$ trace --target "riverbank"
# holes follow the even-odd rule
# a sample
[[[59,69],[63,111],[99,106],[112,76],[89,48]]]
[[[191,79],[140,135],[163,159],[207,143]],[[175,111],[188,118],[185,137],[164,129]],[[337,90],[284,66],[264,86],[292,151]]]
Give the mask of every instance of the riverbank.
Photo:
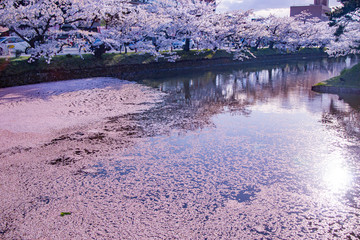
[[[210,51],[203,51],[177,52],[180,57],[176,62],[169,62],[164,59],[155,60],[154,56],[147,54],[142,54],[130,53],[126,54],[114,53],[104,54],[100,60],[89,53],[82,56],[74,55],[68,55],[56,56],[49,65],[43,59],[35,63],[27,63],[28,57],[15,58],[11,59],[0,59],[0,88],[46,82],[93,77],[114,77],[129,80],[136,80],[150,75],[156,73],[175,70],[191,68],[204,68],[216,66],[229,65],[254,64],[268,62],[277,62],[301,59],[310,59],[327,57],[326,53],[318,49],[302,49],[298,52],[294,53],[284,53],[276,50],[262,49],[254,52],[255,58],[247,59],[243,61],[233,60],[233,55],[222,50],[216,52]]]
[[[358,64],[353,67],[352,68],[343,70],[340,75],[325,81],[319,83],[313,86],[311,90],[322,93],[339,93],[356,94],[360,94],[360,64]]]

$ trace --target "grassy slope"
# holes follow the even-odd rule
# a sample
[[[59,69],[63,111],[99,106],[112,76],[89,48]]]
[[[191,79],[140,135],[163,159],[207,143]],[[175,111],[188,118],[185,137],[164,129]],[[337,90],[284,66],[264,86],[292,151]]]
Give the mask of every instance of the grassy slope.
[[[35,63],[28,63],[28,57],[23,57],[6,59],[4,58],[0,59],[0,74],[11,75],[21,74],[30,71],[37,70],[35,71],[58,70],[66,69],[66,70],[113,66],[124,64],[145,64],[156,61],[154,57],[148,54],[141,54],[129,53],[125,54],[113,53],[108,53],[103,55],[101,59],[97,59],[91,54],[82,54],[83,59],[78,55],[60,55],[53,58],[50,64],[47,64],[43,59]],[[230,57],[232,56],[224,51],[215,52],[208,51],[198,54],[195,50],[187,53],[179,52],[182,60],[192,60],[225,57]],[[167,60],[159,58],[159,62],[163,62]]]
[[[358,64],[353,67],[352,68],[343,70],[340,75],[323,82],[321,82],[314,86],[332,86],[336,87],[355,88],[360,88],[360,64]]]
[[[125,54],[113,53],[108,53],[103,55],[101,59],[97,59],[91,54],[83,54],[83,59],[78,55],[61,55],[53,58],[50,64],[47,64],[43,59],[35,63],[27,63],[28,57],[23,57],[6,59],[4,58],[0,59],[0,75],[16,75],[32,71],[65,70],[80,69],[115,66],[125,64],[147,64],[155,61],[154,57],[148,54],[143,54],[129,53]],[[190,61],[207,59],[232,58],[233,55],[223,50],[220,50],[216,52],[210,51],[199,51],[193,50],[189,52],[178,51],[178,55],[181,57],[180,60],[190,60]],[[285,54],[276,50],[268,49],[261,49],[254,52],[255,56],[281,55]],[[309,54],[317,54],[321,52],[319,49],[304,49],[298,52],[300,53]],[[166,62],[167,60],[159,58],[158,62]]]

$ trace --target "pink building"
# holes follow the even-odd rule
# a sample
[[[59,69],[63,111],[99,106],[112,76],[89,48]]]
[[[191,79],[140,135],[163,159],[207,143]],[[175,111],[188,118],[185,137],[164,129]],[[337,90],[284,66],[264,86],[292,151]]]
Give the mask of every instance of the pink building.
[[[329,17],[325,14],[331,12],[331,10],[329,6],[329,0],[314,0],[314,4],[313,4],[306,6],[291,6],[290,9],[290,15],[291,17],[295,16],[299,14],[303,11],[308,11],[311,15],[312,13],[312,17],[316,17],[321,19],[321,20],[325,21],[329,20]]]

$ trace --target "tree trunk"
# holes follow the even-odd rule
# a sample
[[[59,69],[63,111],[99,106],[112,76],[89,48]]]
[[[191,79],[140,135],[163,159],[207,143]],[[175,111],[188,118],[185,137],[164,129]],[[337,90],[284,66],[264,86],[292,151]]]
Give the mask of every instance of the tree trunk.
[[[190,38],[186,38],[185,40],[185,44],[183,48],[183,50],[187,52],[190,51]]]
[[[188,103],[192,102],[191,101],[190,85],[190,80],[184,80],[183,83],[184,87],[185,101]]]
[[[269,45],[269,49],[273,49],[274,45],[274,42],[272,40]]]
[[[254,46],[254,50],[257,51],[260,45],[261,41],[259,38],[256,42],[256,45]]]

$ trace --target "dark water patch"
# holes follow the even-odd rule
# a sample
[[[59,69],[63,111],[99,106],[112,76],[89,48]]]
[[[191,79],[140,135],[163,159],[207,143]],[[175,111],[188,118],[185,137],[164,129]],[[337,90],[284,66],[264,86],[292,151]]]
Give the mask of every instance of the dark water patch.
[[[84,135],[86,134],[79,132],[78,132],[70,134],[62,135],[53,139],[48,143],[44,144],[44,148],[45,147],[61,143],[72,141],[83,141]]]
[[[67,166],[72,164],[76,162],[76,160],[74,158],[66,156],[62,156],[60,157],[59,157],[55,159],[49,161],[50,166],[51,165],[60,166]]]
[[[95,178],[105,178],[109,176],[109,174],[107,170],[105,168],[103,164],[99,163],[91,166],[85,167],[84,167],[78,170],[75,174],[76,175],[80,175],[87,176]]]
[[[241,188],[243,189],[242,190],[236,191],[232,191],[229,193],[222,193],[221,196],[226,199],[239,201],[238,202],[240,203],[245,202],[243,203],[250,202],[255,198],[255,197],[258,192],[260,192],[260,189],[256,189],[258,188],[255,186],[245,186]]]
[[[21,153],[22,152],[29,152],[33,149],[30,147],[12,147],[12,148],[2,151],[0,151],[0,156],[6,157],[4,156],[9,156]]]
[[[122,166],[120,167],[116,167],[114,168],[116,172],[116,174],[120,175],[121,176],[127,175],[135,171],[136,171],[136,167],[132,166]]]
[[[49,204],[51,199],[49,196],[40,196],[36,198],[36,200],[44,204]]]
[[[92,140],[103,141],[106,137],[105,133],[96,133],[92,134],[86,138],[88,139],[92,141]]]

